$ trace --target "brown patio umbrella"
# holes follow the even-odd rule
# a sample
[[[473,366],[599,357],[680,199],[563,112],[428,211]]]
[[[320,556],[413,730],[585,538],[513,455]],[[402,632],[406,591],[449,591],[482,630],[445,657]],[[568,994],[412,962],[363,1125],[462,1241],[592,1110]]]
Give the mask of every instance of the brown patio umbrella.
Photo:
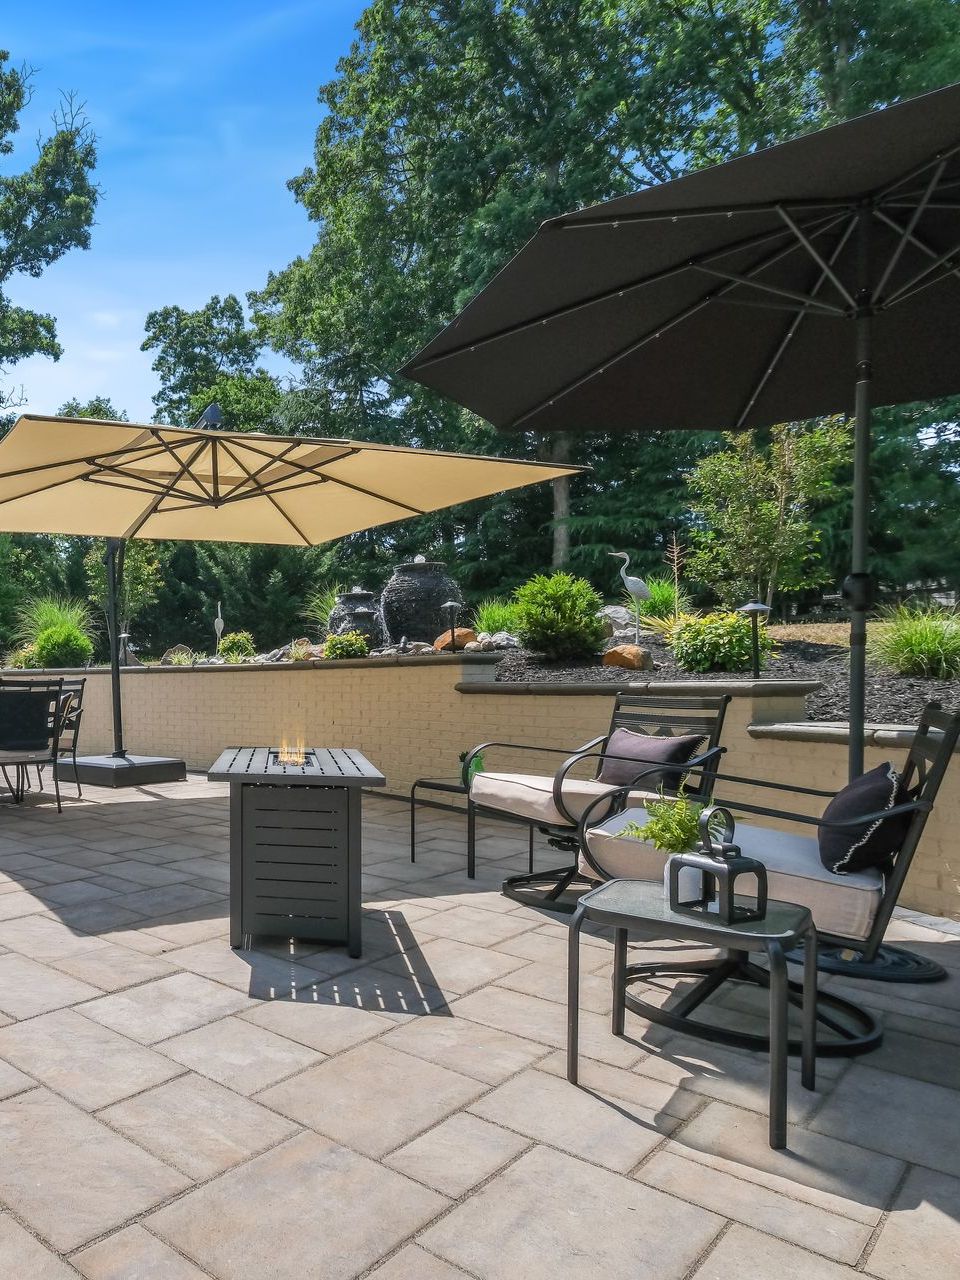
[[[851,606],[850,775],[863,771],[865,615],[870,602],[867,526],[871,407],[960,392],[960,86],[953,86],[650,189],[550,220],[459,316],[404,367],[404,374],[449,396],[504,429],[537,431],[741,429],[850,409],[856,414],[852,571],[844,586]]]
[[[223,541],[310,546],[496,493],[576,473],[582,468],[398,447],[348,440],[318,439],[24,415],[0,443],[0,530],[96,536],[107,538],[113,680],[115,760],[125,766],[115,610],[116,579],[125,540],[132,538]],[[134,779],[129,769],[112,765],[112,774],[127,783]]]

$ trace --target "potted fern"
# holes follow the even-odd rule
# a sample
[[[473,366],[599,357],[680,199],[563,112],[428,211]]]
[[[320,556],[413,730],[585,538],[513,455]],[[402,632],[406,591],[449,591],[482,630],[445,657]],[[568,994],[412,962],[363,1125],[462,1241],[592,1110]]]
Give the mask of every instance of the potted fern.
[[[677,797],[667,797],[662,794],[658,800],[651,801],[646,805],[648,820],[643,824],[632,821],[626,823],[619,834],[624,837],[638,840],[670,854],[690,852],[696,849],[699,843],[699,822],[704,806],[688,799],[681,790]]]

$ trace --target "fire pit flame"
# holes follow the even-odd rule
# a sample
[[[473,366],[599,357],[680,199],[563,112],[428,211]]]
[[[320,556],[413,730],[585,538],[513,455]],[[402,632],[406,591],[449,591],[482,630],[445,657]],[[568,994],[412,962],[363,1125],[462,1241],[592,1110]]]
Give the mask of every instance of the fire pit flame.
[[[284,766],[303,766],[306,761],[306,749],[302,740],[294,743],[282,742],[276,753],[277,764]]]

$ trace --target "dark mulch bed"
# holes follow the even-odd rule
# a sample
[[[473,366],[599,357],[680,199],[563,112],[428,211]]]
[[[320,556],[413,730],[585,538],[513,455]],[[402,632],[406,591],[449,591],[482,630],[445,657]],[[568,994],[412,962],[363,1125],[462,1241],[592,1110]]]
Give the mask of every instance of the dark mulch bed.
[[[509,651],[498,664],[496,680],[507,682],[536,682],[575,683],[597,681],[619,683],[633,679],[698,679],[711,680],[752,679],[750,674],[713,673],[692,675],[679,669],[668,646],[655,637],[643,636],[640,643],[651,651],[655,666],[653,672],[632,672],[587,661],[553,664],[525,651]],[[818,721],[846,720],[848,713],[848,651],[841,646],[797,640],[780,641],[777,656],[770,659],[762,673],[764,678],[820,681],[822,689],[806,698],[807,719]],[[960,682],[905,678],[875,667],[867,667],[866,712],[868,721],[913,724],[922,705],[933,698],[950,707],[960,704]]]

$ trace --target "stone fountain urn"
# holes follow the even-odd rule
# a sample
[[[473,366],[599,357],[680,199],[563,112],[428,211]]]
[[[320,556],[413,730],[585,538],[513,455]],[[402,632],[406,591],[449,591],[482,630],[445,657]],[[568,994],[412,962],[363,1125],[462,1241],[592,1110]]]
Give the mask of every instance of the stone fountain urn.
[[[380,648],[384,641],[384,630],[383,621],[375,594],[356,585],[349,591],[337,595],[337,602],[328,619],[328,629],[331,634],[341,635],[351,631],[359,631],[365,638],[370,648]]]
[[[417,556],[413,561],[398,566],[384,588],[381,599],[381,608],[390,643],[396,645],[405,637],[408,641],[432,644],[442,632],[450,628],[441,606],[451,600],[462,601],[462,595],[455,581],[445,572],[446,566],[444,562],[426,560]]]

